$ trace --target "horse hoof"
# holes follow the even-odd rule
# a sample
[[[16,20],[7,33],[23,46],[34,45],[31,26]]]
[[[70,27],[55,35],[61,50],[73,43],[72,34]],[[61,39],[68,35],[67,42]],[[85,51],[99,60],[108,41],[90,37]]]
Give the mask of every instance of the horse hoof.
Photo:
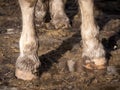
[[[31,72],[29,71],[23,71],[19,69],[16,69],[15,74],[15,75],[18,79],[27,80],[32,80],[37,78],[38,77]]]

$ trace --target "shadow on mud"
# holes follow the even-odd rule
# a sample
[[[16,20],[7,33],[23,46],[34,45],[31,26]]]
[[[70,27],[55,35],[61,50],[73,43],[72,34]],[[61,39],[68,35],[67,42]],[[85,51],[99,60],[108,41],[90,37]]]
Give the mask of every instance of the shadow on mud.
[[[120,48],[120,29],[119,31],[115,33],[115,34],[111,36],[107,39],[103,38],[102,41],[104,47],[106,51],[106,56],[107,60],[111,59],[109,58],[113,56],[110,54],[112,50],[113,51],[116,50]]]
[[[58,61],[62,56],[62,55],[66,53],[67,51],[72,49],[74,45],[80,43],[80,40],[75,38],[80,37],[80,34],[79,33],[75,33],[73,36],[63,41],[63,43],[55,50],[53,50],[44,55],[40,56],[39,58],[41,62],[41,66],[39,70],[40,71],[40,75],[44,72],[48,71],[51,67],[52,67],[53,63],[58,63]]]

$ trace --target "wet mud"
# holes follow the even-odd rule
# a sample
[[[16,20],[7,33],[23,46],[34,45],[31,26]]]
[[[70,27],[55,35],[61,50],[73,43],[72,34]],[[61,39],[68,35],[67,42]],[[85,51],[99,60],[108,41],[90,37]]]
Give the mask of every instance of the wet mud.
[[[17,0],[0,0],[0,90],[120,90],[120,1],[118,0],[96,0],[95,3],[95,14],[96,20],[98,24],[100,27],[100,38],[103,44],[106,51],[106,57],[108,60],[108,65],[109,65],[106,70],[99,70],[101,71],[93,70],[94,71],[87,70],[83,68],[80,69],[80,72],[77,72],[71,69],[71,72],[69,72],[68,67],[68,63],[73,64],[78,61],[82,63],[81,52],[82,52],[80,30],[79,25],[80,27],[80,17],[78,13],[78,11],[77,4],[73,2],[75,0],[69,0],[69,1],[66,5],[66,12],[70,19],[71,20],[72,28],[69,29],[49,30],[43,27],[43,28],[40,27],[39,22],[35,22],[37,33],[39,38],[39,42],[40,46],[38,53],[39,54],[39,58],[42,64],[40,68],[40,74],[38,79],[37,80],[27,81],[20,80],[16,78],[14,74],[15,68],[15,64],[16,60],[19,55],[19,40],[21,32],[21,12]],[[46,26],[48,23],[47,21]]]

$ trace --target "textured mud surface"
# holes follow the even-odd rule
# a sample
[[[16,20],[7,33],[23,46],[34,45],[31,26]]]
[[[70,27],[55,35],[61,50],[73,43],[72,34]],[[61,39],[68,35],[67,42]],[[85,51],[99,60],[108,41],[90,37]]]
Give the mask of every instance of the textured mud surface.
[[[67,69],[67,62],[71,63],[69,64],[73,64],[72,62],[80,61],[82,60],[81,55],[81,38],[79,34],[80,32],[79,28],[80,20],[78,15],[74,15],[76,14],[76,8],[74,3],[72,1],[74,0],[68,0],[72,2],[67,3],[66,10],[68,15],[71,19],[71,22],[73,22],[72,28],[71,29],[63,30],[62,29],[58,30],[48,30],[44,28],[40,28],[38,23],[36,23],[37,31],[38,33],[40,46],[39,51],[39,56],[40,60],[42,63],[40,70],[40,78],[36,80],[30,81],[25,81],[19,80],[14,76],[15,64],[17,58],[19,54],[19,39],[21,32],[21,14],[20,9],[16,0],[0,0],[0,90],[87,90],[120,90],[120,1],[118,0],[96,0],[95,4],[96,6],[95,10],[96,18],[97,21],[100,27],[100,37],[107,53],[106,57],[108,58],[109,62],[109,67],[104,71],[90,71],[83,69],[80,70],[80,73],[76,72],[69,72]],[[71,5],[72,7],[69,6]]]

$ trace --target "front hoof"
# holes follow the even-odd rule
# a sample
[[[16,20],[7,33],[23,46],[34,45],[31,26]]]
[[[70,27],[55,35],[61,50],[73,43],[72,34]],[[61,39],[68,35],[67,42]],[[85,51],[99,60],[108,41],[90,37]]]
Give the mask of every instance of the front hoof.
[[[31,72],[29,71],[23,71],[19,69],[16,69],[15,74],[15,75],[18,79],[27,80],[32,80],[37,78],[38,77]]]
[[[91,63],[83,65],[84,68],[91,70],[102,70],[107,68],[107,66],[105,65],[100,65],[90,64]]]
[[[40,62],[37,56],[38,55],[27,55],[23,56],[19,56],[16,62],[16,67],[15,76],[20,79],[27,80],[31,80],[37,77],[36,76],[35,74],[38,72],[39,65],[40,67]]]
[[[83,67],[90,70],[103,70],[103,69],[106,69],[107,67],[106,63],[105,63],[105,59],[96,59],[92,61],[91,60],[85,60],[84,64],[83,65]],[[97,60],[97,61],[96,60]],[[97,62],[97,63],[96,63]]]

